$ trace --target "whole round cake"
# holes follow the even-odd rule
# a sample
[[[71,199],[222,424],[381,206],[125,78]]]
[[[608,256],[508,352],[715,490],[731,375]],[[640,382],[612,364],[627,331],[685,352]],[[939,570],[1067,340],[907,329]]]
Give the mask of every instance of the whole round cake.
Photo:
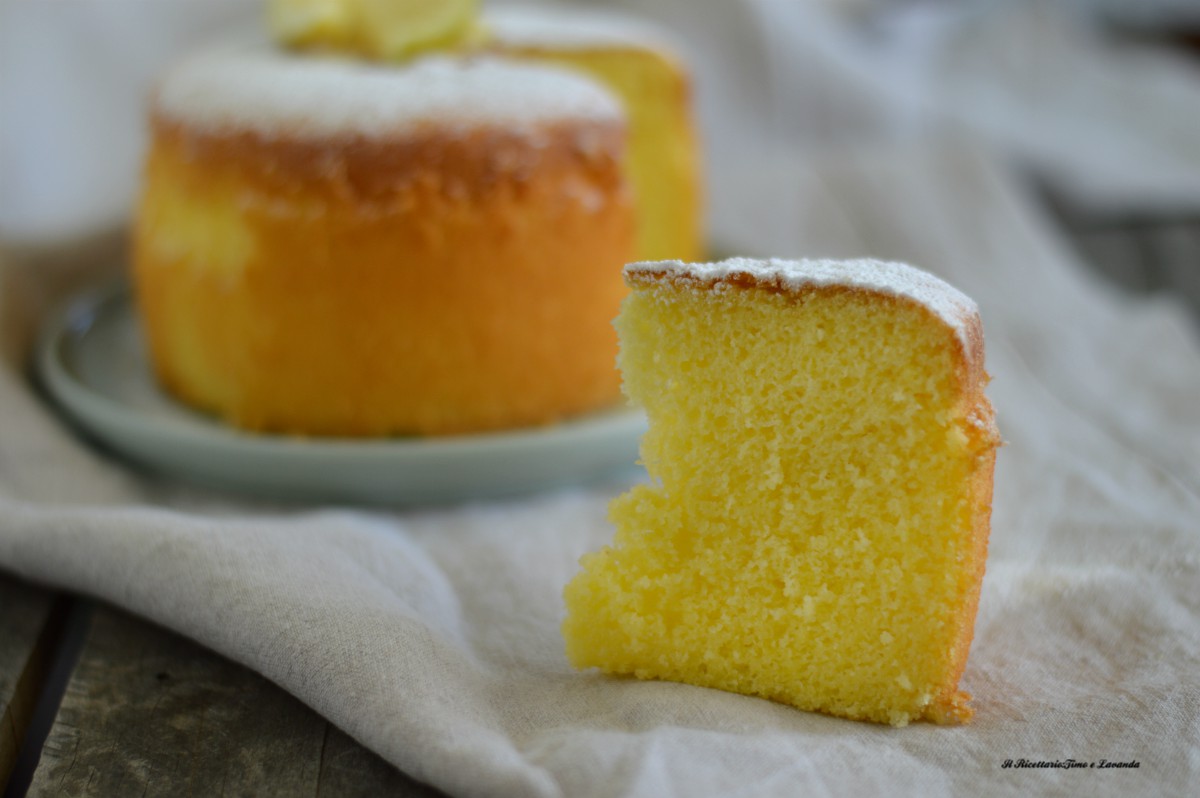
[[[150,147],[135,232],[134,279],[152,359],[163,384],[178,397],[247,429],[317,435],[454,434],[546,423],[613,404],[620,397],[612,319],[625,292],[620,271],[635,247],[632,199],[621,173],[626,123],[617,101],[588,79],[537,66],[435,57],[400,68],[237,46],[194,56],[166,74],[152,102]]]

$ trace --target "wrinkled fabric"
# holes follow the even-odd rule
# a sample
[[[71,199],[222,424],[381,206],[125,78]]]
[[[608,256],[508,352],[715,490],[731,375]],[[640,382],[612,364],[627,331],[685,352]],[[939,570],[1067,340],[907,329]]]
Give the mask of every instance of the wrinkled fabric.
[[[621,486],[601,485],[495,503],[399,512],[269,505],[213,495],[146,476],[93,451],[74,436],[11,367],[0,373],[0,567],[38,582],[101,598],[170,627],[267,676],[406,772],[457,795],[520,796],[878,795],[918,789],[933,796],[1086,789],[1098,795],[1181,794],[1200,779],[1200,612],[1200,347],[1186,318],[1169,301],[1129,301],[1098,283],[1076,262],[1005,172],[972,148],[853,154],[772,175],[798,195],[773,206],[726,244],[751,255],[778,225],[771,211],[806,207],[776,251],[899,257],[933,270],[977,299],[985,322],[992,396],[1005,443],[998,459],[992,540],[974,642],[962,686],[974,695],[975,719],[969,726],[886,728],[801,712],[768,702],[684,685],[619,679],[570,669],[563,654],[561,592],[583,554],[610,539],[605,505]],[[1138,761],[1137,770],[1004,769],[1006,760]]]
[[[676,18],[704,61],[700,99],[711,154],[714,248],[726,254],[898,258],[941,275],[978,301],[984,323],[993,400],[1004,441],[997,463],[992,536],[974,643],[961,686],[975,696],[970,726],[887,728],[805,713],[765,701],[678,684],[617,679],[569,668],[561,641],[562,593],[582,554],[609,541],[606,504],[624,485],[616,481],[499,502],[396,511],[272,504],[207,492],[148,473],[87,445],[32,386],[24,370],[36,327],[56,298],[121,267],[119,245],[85,242],[68,258],[0,250],[0,569],[40,583],[102,599],[174,629],[267,676],[399,768],[457,796],[828,796],[867,795],[1187,794],[1200,779],[1200,344],[1194,327],[1170,298],[1131,299],[1098,282],[1075,257],[987,134],[965,130],[970,139],[824,141],[819,154],[791,144],[787,121],[761,112],[791,84],[762,89],[768,73],[745,54],[759,51],[745,6],[714,4],[704,20],[684,14],[685,0],[659,0],[651,5]],[[847,114],[888,103],[865,74],[840,72],[829,59],[824,81],[846,80]],[[1139,762],[1138,769],[1005,768],[1005,761],[1061,762]],[[946,77],[968,92],[970,74]]]

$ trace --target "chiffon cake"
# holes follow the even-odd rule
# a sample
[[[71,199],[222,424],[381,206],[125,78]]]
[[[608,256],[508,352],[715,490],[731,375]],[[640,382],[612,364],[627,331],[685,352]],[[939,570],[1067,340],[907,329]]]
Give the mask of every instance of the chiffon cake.
[[[621,399],[612,320],[626,291],[620,269],[634,254],[635,216],[625,171],[626,121],[619,103],[604,88],[583,77],[531,64],[433,56],[400,66],[239,45],[212,49],[186,59],[163,77],[151,105],[151,137],[134,236],[134,282],[151,358],[162,385],[180,400],[245,430],[313,436],[453,435],[546,424],[609,407]]]

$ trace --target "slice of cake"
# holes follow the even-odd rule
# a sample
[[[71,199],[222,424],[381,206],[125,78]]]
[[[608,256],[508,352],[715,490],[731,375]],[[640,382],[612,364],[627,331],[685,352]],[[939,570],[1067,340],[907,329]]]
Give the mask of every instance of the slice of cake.
[[[566,588],[567,615],[563,628],[568,657],[575,666],[689,683],[773,699],[807,710],[898,725],[920,718],[942,723],[966,721],[971,713],[957,685],[968,655],[986,555],[997,431],[986,396],[982,327],[973,301],[932,275],[898,263],[735,259],[713,264],[638,263],[625,268],[631,289],[617,320],[625,392],[649,414],[641,456],[653,480],[616,499],[609,510],[617,528],[613,545],[583,558],[583,570]]]
[[[482,20],[496,53],[578,71],[602,83],[620,98],[630,121],[628,173],[636,197],[638,217],[637,257],[641,259],[697,259],[706,253],[701,211],[702,195],[701,157],[693,119],[689,70],[668,36],[644,20],[610,12],[541,8],[503,7],[488,9]]]

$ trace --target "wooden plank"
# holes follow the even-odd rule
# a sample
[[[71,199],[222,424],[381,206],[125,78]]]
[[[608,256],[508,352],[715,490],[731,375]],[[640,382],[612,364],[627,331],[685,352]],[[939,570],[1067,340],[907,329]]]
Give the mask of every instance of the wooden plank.
[[[0,789],[7,785],[49,667],[50,653],[53,641],[50,629],[54,598],[48,593],[4,576],[0,576]]]
[[[389,793],[395,795],[427,796],[438,794],[410,780],[330,726],[323,718],[260,676],[170,632],[108,607],[98,607],[27,795],[33,796],[192,795],[326,796]]]

